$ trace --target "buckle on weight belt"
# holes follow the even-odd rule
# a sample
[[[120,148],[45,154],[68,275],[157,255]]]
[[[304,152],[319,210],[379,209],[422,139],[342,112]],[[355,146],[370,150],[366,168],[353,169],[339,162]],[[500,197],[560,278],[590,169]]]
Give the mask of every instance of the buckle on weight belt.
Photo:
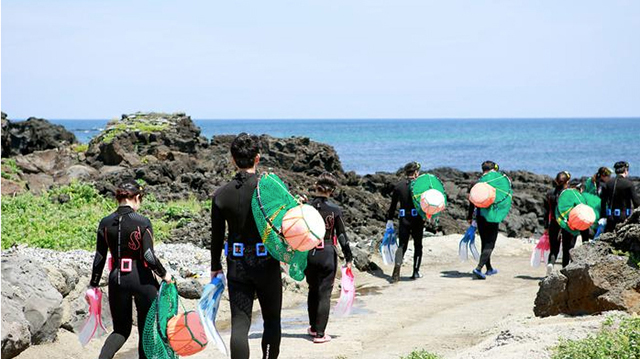
[[[120,271],[124,273],[127,273],[132,271],[133,262],[131,258],[122,258],[120,261]]]
[[[619,209],[615,209],[613,212],[614,217],[620,217],[621,215],[621,210]]]
[[[411,210],[411,213],[412,217],[416,217],[418,216],[418,212],[415,208]]]
[[[256,243],[256,256],[259,257],[263,257],[267,256],[268,253],[266,247],[263,243]]]
[[[224,253],[225,257],[228,257],[228,242],[225,242],[224,245]]]
[[[607,208],[606,211],[606,216],[610,217],[612,214],[612,212],[610,208]]]
[[[244,244],[242,243],[233,243],[232,252],[232,256],[237,257],[242,257],[244,254]]]
[[[405,217],[405,209],[400,209],[399,212],[399,218],[401,218]]]

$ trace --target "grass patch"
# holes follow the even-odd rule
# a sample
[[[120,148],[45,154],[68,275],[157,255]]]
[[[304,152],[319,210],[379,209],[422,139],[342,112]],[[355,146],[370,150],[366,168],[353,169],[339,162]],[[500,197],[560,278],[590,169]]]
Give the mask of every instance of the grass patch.
[[[86,144],[76,144],[72,146],[72,150],[77,153],[83,153],[87,151],[89,146],[89,145],[85,143]]]
[[[416,349],[406,356],[401,357],[401,359],[440,359],[442,358],[438,355],[428,352],[424,349],[420,349],[420,350]]]
[[[158,122],[148,119],[128,119],[126,123],[119,121],[107,128],[102,135],[102,142],[107,143],[111,143],[117,136],[126,132],[131,132],[150,133],[163,131],[168,128],[169,124],[164,122]]]
[[[1,161],[1,177],[10,180],[15,181],[19,181],[18,173],[19,174],[21,173],[21,169],[17,165],[15,159],[11,158],[4,159],[4,157]]]
[[[91,250],[95,248],[96,232],[100,220],[115,210],[117,205],[113,200],[101,196],[92,185],[74,182],[70,185],[50,190],[41,196],[25,193],[11,197],[2,196],[2,248],[6,249],[16,244],[25,244],[30,246],[60,250],[83,249]],[[208,205],[191,198],[186,200],[161,203],[152,196],[148,196],[144,199],[140,213],[151,219],[156,239],[162,241],[169,238],[172,230],[191,222],[191,216],[201,212]]]
[[[637,315],[632,317],[623,319],[613,316],[608,317],[603,324],[602,329],[596,334],[581,340],[571,340],[561,339],[559,344],[552,349],[553,354],[552,359],[594,359],[598,358],[627,359],[640,358],[640,319]]]

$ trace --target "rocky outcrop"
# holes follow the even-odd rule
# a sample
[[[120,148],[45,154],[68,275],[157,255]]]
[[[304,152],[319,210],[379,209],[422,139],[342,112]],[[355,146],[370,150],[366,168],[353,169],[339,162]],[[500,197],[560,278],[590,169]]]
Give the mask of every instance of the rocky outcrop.
[[[70,144],[77,143],[75,135],[67,130],[62,126],[52,124],[46,120],[33,117],[21,122],[13,122],[7,119],[6,114],[2,113],[2,157],[9,157],[21,154],[23,155],[38,151],[57,148]]]
[[[10,358],[15,356],[29,345],[53,341],[56,337],[62,320],[62,295],[49,283],[46,272],[31,259],[20,256],[2,258],[2,304],[3,308],[2,325],[2,357]]]
[[[635,211],[633,216],[613,233],[602,236],[603,240],[592,244],[586,244],[571,251],[573,261],[565,268],[549,276],[542,281],[535,302],[534,314],[543,317],[564,313],[573,315],[592,314],[612,310],[622,310],[631,313],[640,313],[640,271],[638,267],[639,257],[637,252],[633,252],[640,244],[640,231],[637,230],[640,225],[640,209]]]

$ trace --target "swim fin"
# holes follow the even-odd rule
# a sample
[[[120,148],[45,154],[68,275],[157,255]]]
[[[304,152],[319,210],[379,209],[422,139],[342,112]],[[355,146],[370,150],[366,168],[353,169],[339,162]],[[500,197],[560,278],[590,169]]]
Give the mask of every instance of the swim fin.
[[[227,356],[228,356],[228,352],[226,346],[215,325],[216,316],[220,305],[225,286],[225,278],[223,274],[219,274],[212,279],[210,283],[205,286],[203,293],[197,307],[197,312],[203,325],[209,341],[213,341],[220,352]]]
[[[470,250],[474,260],[478,261],[480,257],[480,255],[475,244],[475,227],[471,227],[474,228],[473,234],[470,239],[468,243],[469,250]]]
[[[476,227],[472,225],[467,230],[462,238],[459,243],[459,248],[458,253],[461,261],[468,261],[468,252],[470,248],[472,253],[475,259],[477,254],[477,250],[474,243]]]
[[[603,232],[604,234],[605,226],[606,225],[601,224],[599,225],[598,226],[594,236],[594,241],[599,239],[600,236]]]
[[[102,293],[99,288],[89,288],[85,293],[85,299],[89,305],[89,311],[88,316],[77,335],[82,346],[86,346],[95,335],[100,336],[106,333],[106,328],[103,323],[101,315]]]
[[[342,267],[341,294],[338,302],[334,310],[334,314],[339,317],[346,316],[350,314],[355,297],[355,278],[351,269],[347,267]]]

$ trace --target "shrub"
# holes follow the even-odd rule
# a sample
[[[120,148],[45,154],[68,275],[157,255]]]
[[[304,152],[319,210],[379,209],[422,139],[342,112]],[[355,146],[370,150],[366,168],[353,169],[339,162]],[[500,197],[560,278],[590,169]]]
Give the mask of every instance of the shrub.
[[[426,351],[426,350],[422,349],[420,350],[416,349],[406,356],[405,356],[400,359],[441,359],[441,357],[435,354]]]
[[[571,340],[561,339],[558,345],[552,348],[553,355],[552,359],[594,359],[599,358],[622,359],[635,359],[640,358],[640,317],[636,316],[622,319],[618,317],[610,316],[604,322],[601,330],[596,334],[581,340]]]

